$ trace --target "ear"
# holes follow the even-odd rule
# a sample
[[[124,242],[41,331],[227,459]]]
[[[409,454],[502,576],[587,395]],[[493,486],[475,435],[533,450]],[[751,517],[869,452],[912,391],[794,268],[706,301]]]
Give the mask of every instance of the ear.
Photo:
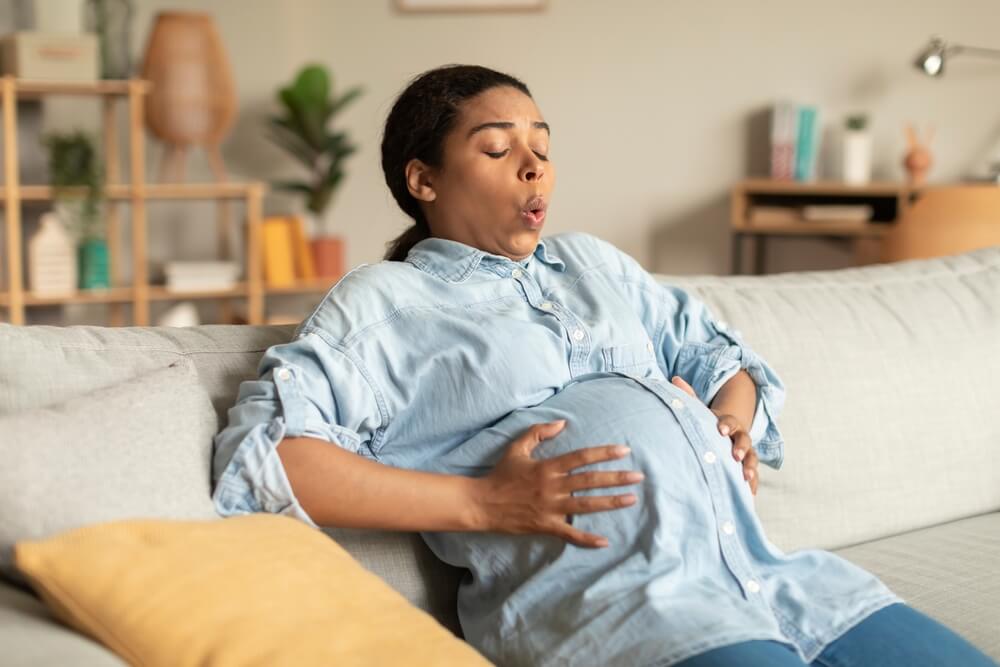
[[[414,158],[409,161],[405,167],[405,177],[410,194],[419,201],[430,202],[436,200],[436,193],[433,187],[432,180],[432,168],[427,165],[418,159]]]

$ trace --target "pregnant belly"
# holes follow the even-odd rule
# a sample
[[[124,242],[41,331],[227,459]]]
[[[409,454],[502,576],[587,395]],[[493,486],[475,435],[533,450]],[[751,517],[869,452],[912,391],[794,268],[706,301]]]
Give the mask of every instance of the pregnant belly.
[[[580,530],[606,537],[610,545],[602,549],[579,548],[553,536],[476,533],[424,533],[424,539],[442,560],[470,570],[473,581],[463,589],[466,599],[474,598],[478,609],[503,606],[516,594],[526,606],[550,594],[549,579],[558,581],[557,591],[586,590],[599,595],[601,579],[614,569],[616,586],[622,586],[622,576],[638,585],[652,577],[668,577],[682,562],[719,549],[709,491],[698,459],[710,451],[713,464],[725,468],[726,492],[741,496],[736,502],[750,502],[749,490],[742,478],[741,465],[731,457],[731,441],[717,432],[717,418],[704,404],[666,382],[658,381],[650,388],[628,377],[601,375],[569,385],[539,405],[516,410],[435,462],[436,471],[461,474],[491,468],[513,440],[535,423],[566,419],[566,427],[554,438],[541,442],[532,456],[546,460],[578,449],[605,444],[627,444],[632,452],[625,458],[593,464],[574,470],[641,470],[646,476],[640,484],[577,492],[573,495],[637,494],[638,503],[623,509],[573,515],[570,522]]]

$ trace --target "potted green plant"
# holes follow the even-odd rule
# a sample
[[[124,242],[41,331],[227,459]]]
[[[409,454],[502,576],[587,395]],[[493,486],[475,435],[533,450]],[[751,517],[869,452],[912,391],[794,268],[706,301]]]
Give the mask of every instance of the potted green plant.
[[[104,233],[102,206],[104,198],[102,171],[93,139],[82,130],[65,133],[51,133],[45,136],[44,142],[49,152],[49,164],[50,182],[54,190],[57,212],[77,239],[79,276],[79,288],[84,289],[110,288],[108,265],[108,248]]]
[[[328,231],[326,213],[337,190],[345,178],[344,162],[358,148],[350,143],[346,132],[334,130],[331,126],[332,119],[363,92],[360,87],[354,87],[338,97],[333,94],[330,74],[325,66],[311,63],[300,70],[292,83],[280,89],[277,96],[283,112],[269,118],[270,137],[306,169],[307,175],[301,180],[275,182],[276,189],[302,194],[308,227],[315,231],[311,244],[317,274],[322,277],[337,277],[343,273],[343,240]]]

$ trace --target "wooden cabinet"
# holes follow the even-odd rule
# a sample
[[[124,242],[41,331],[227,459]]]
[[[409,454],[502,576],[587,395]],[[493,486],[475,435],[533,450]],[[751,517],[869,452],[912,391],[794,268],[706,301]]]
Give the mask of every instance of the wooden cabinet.
[[[802,183],[750,178],[737,184],[731,191],[731,230],[733,242],[732,269],[733,274],[742,273],[745,247],[750,241],[752,256],[751,273],[764,273],[766,261],[766,243],[773,237],[805,236],[821,238],[837,243],[847,243],[851,245],[855,266],[881,261],[883,239],[912,203],[919,192],[902,183],[874,183],[858,186],[835,182]],[[870,207],[872,215],[869,221],[845,220],[805,220],[800,213],[805,206],[860,205]]]
[[[126,307],[130,305],[132,326],[149,326],[151,301],[209,299],[219,301],[220,322],[232,321],[231,305],[239,299],[246,302],[246,320],[251,324],[265,323],[265,300],[269,293],[291,294],[327,291],[333,280],[320,280],[268,291],[262,279],[261,240],[262,199],[267,187],[262,182],[178,184],[156,184],[146,183],[143,103],[150,84],[140,79],[79,83],[35,82],[0,76],[2,106],[4,178],[0,193],[4,214],[4,264],[0,282],[0,313],[5,309],[9,323],[27,324],[27,309],[36,306],[81,303],[108,303],[109,325],[126,325]],[[46,185],[21,185],[17,157],[17,100],[52,95],[98,96],[102,104],[102,131],[106,178],[106,224],[112,288],[81,291],[63,297],[39,296],[25,290],[24,277],[22,202],[53,200],[53,189]],[[147,202],[154,200],[213,200],[221,203],[242,201],[245,211],[242,257],[245,279],[231,289],[181,293],[150,284],[147,247]],[[123,173],[117,136],[119,106],[124,103],[127,115],[127,178]],[[221,216],[217,221],[220,248],[227,247],[228,233]],[[127,252],[131,261],[132,275],[130,283],[123,282],[122,261]],[[122,225],[130,226],[130,248],[121,247]],[[127,206],[128,216],[122,214]]]

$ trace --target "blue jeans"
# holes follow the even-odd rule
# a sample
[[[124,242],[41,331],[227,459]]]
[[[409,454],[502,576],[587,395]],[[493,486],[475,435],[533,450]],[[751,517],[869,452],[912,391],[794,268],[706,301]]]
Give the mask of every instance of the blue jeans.
[[[875,612],[826,647],[810,665],[814,667],[852,667],[875,666],[938,667],[953,665],[968,667],[997,667],[997,663],[985,655],[966,640],[935,620],[905,604],[892,604]],[[750,641],[716,648],[679,663],[675,667],[801,667],[806,664],[791,647],[772,641]]]

